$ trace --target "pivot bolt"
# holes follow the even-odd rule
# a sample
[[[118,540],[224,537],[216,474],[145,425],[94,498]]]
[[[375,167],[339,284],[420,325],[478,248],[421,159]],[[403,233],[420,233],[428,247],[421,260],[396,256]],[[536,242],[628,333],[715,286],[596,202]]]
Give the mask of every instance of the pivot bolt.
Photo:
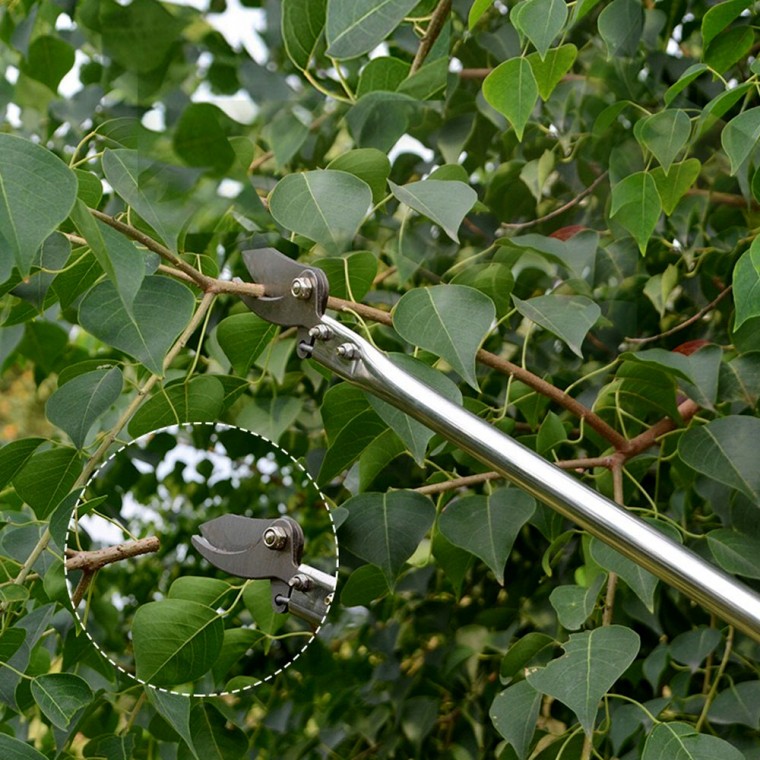
[[[350,343],[346,343],[338,346],[337,351],[338,356],[348,360],[355,360],[360,358],[360,349],[354,344]]]
[[[300,591],[307,591],[311,589],[312,585],[312,580],[304,574],[299,573],[293,576],[288,583],[291,588]]]
[[[332,331],[327,325],[321,324],[313,327],[309,330],[309,336],[318,340],[323,341],[327,341],[333,337]]]
[[[288,537],[286,531],[280,526],[273,526],[265,530],[263,534],[264,543],[269,549],[277,551],[281,550],[286,546]]]
[[[296,299],[307,300],[311,297],[313,289],[313,283],[311,279],[306,277],[297,277],[292,281],[291,288],[291,293]]]

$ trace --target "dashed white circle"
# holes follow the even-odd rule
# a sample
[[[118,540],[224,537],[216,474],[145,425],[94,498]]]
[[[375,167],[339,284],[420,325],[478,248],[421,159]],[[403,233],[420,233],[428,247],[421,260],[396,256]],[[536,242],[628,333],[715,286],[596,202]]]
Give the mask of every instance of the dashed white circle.
[[[142,440],[163,432],[173,433],[183,427],[208,426],[223,430],[234,430],[256,437],[286,457],[300,472],[319,496],[322,504],[329,517],[335,551],[335,563],[334,576],[337,582],[339,567],[339,549],[336,526],[327,499],[310,474],[288,451],[259,433],[238,426],[217,422],[195,422],[158,428],[137,438],[122,446],[110,455],[90,477],[82,489],[71,514],[64,544],[64,556],[68,555],[70,538],[82,497],[101,471],[116,457],[126,449]],[[209,692],[183,692],[156,685],[139,678],[116,662],[92,636],[74,603],[73,596],[73,586],[65,561],[64,571],[69,597],[74,615],[80,627],[99,654],[107,660],[113,667],[133,680],[158,691],[188,697],[228,696],[248,691],[261,684],[272,680],[289,667],[299,658],[318,635],[327,618],[334,599],[334,593],[330,596],[325,612],[319,624],[304,645],[283,665],[256,682],[237,689]]]

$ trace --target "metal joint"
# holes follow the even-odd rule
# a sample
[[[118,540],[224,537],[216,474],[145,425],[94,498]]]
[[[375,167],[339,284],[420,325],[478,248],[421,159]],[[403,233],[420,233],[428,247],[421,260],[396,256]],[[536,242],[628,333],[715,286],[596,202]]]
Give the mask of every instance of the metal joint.
[[[291,294],[296,298],[302,300],[307,300],[311,297],[314,287],[314,285],[310,278],[306,277],[297,277],[292,281],[291,288]]]
[[[361,356],[361,351],[355,344],[349,343],[345,343],[337,346],[337,354],[342,358],[351,361],[358,360]]]
[[[287,544],[287,533],[281,526],[274,526],[265,530],[263,536],[264,543],[271,550],[279,551],[285,548]]]

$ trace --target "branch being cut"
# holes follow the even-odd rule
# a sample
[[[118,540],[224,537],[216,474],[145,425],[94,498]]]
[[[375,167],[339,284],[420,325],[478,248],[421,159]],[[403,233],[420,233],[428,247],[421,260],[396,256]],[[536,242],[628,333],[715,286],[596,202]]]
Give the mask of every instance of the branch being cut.
[[[155,535],[145,538],[99,549],[92,551],[85,551],[67,550],[66,571],[82,570],[88,573],[94,572],[109,564],[133,557],[158,551],[160,547],[160,541]]]

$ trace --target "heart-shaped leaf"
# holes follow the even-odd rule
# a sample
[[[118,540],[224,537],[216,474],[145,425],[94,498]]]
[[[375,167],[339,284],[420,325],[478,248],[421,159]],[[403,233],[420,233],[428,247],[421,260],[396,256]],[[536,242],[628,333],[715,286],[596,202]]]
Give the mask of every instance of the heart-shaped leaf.
[[[736,174],[744,162],[756,147],[760,138],[760,107],[755,107],[742,112],[729,121],[721,133],[721,143],[731,162],[731,173]]]
[[[534,688],[559,700],[575,713],[587,735],[592,733],[600,699],[627,669],[638,653],[640,645],[639,636],[629,628],[613,625],[571,635],[563,647],[565,654],[549,663],[546,667],[528,674],[527,679]]]
[[[642,756],[642,760],[697,760],[744,760],[744,754],[727,742],[717,737],[702,733],[697,733],[694,727],[682,722],[668,722],[657,724],[647,738]]]
[[[342,505],[348,512],[348,517],[339,529],[340,545],[362,559],[381,568],[388,582],[392,586],[405,562],[413,553],[433,522],[435,515],[435,509],[431,501],[426,497],[411,491],[394,491],[386,493],[362,493],[350,499]]]
[[[79,317],[81,325],[94,336],[137,359],[155,374],[162,375],[164,357],[191,317],[195,301],[193,294],[184,284],[166,277],[152,275],[145,278],[134,300],[131,314],[127,312],[115,286],[110,280],[98,284],[87,293],[80,306]]]
[[[440,531],[451,543],[470,552],[483,560],[494,573],[499,583],[504,585],[504,569],[515,540],[520,530],[533,514],[536,506],[535,499],[525,492],[514,488],[503,488],[495,491],[489,496],[474,496],[458,499],[447,505],[440,517],[438,526]]]
[[[622,180],[613,187],[610,216],[614,218],[628,230],[637,242],[642,255],[646,252],[647,244],[656,226],[662,207],[656,184],[651,174],[644,172],[635,172]]]
[[[568,14],[568,8],[565,0],[528,0],[515,7],[511,17],[514,26],[528,38],[535,47],[541,59],[545,58],[552,41],[558,36],[564,27]]]
[[[183,599],[165,599],[160,601],[143,604],[135,612],[132,624],[132,638],[137,677],[156,686],[171,686],[195,680],[205,674],[213,665],[221,650],[224,630],[223,621],[212,608],[197,602]]]
[[[288,0],[282,6],[282,36],[288,55],[296,66],[302,70],[308,69],[325,28],[327,0]]]
[[[582,357],[581,345],[585,336],[601,315],[601,310],[597,304],[583,296],[568,296],[552,294],[523,301],[513,295],[513,299],[518,310],[522,315],[551,332],[565,342],[577,356]]]
[[[76,447],[80,450],[84,445],[87,434],[97,418],[107,411],[120,395],[123,385],[123,379],[121,371],[117,366],[109,369],[99,369],[76,376],[53,393],[46,404],[46,414],[49,420],[67,433]]]
[[[536,721],[542,700],[542,694],[532,687],[528,681],[520,681],[499,693],[492,702],[489,712],[489,716],[498,732],[506,739],[513,748],[519,760],[524,760],[527,756],[536,727]]]
[[[691,122],[685,111],[674,109],[667,109],[651,115],[641,122],[641,128],[635,132],[641,144],[651,152],[660,163],[666,175],[667,175],[674,160],[688,142],[691,130]]]
[[[453,241],[458,242],[458,229],[464,217],[471,209],[477,200],[477,193],[464,182],[428,179],[401,186],[389,182],[392,192],[398,200],[438,224]]]
[[[421,288],[407,292],[396,305],[393,312],[393,326],[403,338],[411,343],[441,356],[474,388],[478,389],[475,371],[475,357],[495,318],[495,307],[489,298],[475,289],[460,285],[439,285],[427,288]]]
[[[744,322],[760,314],[760,239],[756,238],[753,242],[749,250],[742,255],[735,266],[733,276],[733,293],[736,311],[734,330],[738,329]]]
[[[58,728],[63,730],[67,728],[75,714],[93,700],[94,695],[89,685],[79,676],[67,673],[53,673],[38,676],[31,681],[31,694],[45,716]]]
[[[557,48],[549,50],[543,58],[537,53],[530,54],[527,59],[531,66],[539,90],[539,94],[542,100],[546,101],[562,79],[571,69],[577,57],[578,51],[574,44],[566,44]]]
[[[667,175],[662,167],[656,167],[651,173],[661,200],[663,210],[668,215],[672,214],[681,199],[693,185],[701,171],[701,164],[698,159],[690,158],[683,162],[672,164]]]
[[[41,244],[69,214],[76,200],[77,182],[75,175],[59,158],[46,148],[14,135],[0,134],[0,258],[3,262],[0,266],[0,271],[5,271],[11,256],[22,276],[26,276]]]
[[[43,519],[50,515],[72,489],[82,468],[82,464],[79,452],[72,448],[60,446],[33,455],[13,479],[13,483],[19,496],[33,509],[38,518]]]
[[[522,140],[525,127],[539,98],[539,88],[530,64],[524,57],[508,59],[491,71],[484,81],[482,92],[487,102],[497,111],[505,116],[515,130],[518,140]]]
[[[341,253],[348,246],[360,227],[372,203],[372,192],[368,184],[349,172],[330,170],[316,170],[288,175],[277,184],[270,197],[270,211],[275,220],[284,227],[323,245],[328,252],[334,254]]]

